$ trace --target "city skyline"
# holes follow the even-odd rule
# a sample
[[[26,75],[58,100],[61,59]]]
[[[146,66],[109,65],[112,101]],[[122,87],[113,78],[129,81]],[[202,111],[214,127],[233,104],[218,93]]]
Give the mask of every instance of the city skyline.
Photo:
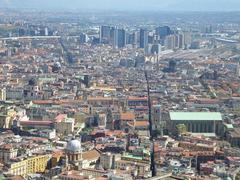
[[[15,0],[2,0],[0,3],[0,8],[13,8],[20,9],[27,8],[25,9],[32,8],[37,9],[60,10],[64,9],[67,10],[74,9],[79,10],[77,9],[90,10],[120,10],[143,11],[155,11],[159,10],[164,11],[240,11],[240,2],[236,0],[190,0],[172,0],[168,1],[158,0],[148,0],[150,1],[142,0],[114,0],[116,1],[110,0],[104,0],[100,1],[94,0],[85,1],[81,0],[49,0],[51,1],[45,0],[40,1],[36,0],[27,0],[23,1]]]

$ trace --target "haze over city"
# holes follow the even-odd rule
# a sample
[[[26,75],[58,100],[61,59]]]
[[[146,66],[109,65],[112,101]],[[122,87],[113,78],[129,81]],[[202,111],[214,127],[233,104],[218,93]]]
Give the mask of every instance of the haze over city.
[[[240,10],[240,1],[236,0],[0,0],[0,7],[16,8],[17,9],[25,8],[48,9],[80,9],[103,10],[127,10],[140,11],[138,10],[145,11],[154,11],[158,10],[167,11],[236,11]]]

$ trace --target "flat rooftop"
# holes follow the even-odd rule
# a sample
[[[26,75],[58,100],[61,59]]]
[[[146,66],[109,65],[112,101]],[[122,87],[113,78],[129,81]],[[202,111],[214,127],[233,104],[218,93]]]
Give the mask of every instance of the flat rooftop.
[[[170,117],[171,121],[222,121],[222,117],[221,113],[217,112],[170,112]]]

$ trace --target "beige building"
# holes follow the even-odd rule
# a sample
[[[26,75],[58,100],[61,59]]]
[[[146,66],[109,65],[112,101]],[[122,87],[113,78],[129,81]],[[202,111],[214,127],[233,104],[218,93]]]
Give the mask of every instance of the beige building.
[[[13,121],[13,120],[16,116],[16,111],[13,109],[7,109],[2,113],[0,113],[0,128],[8,129],[11,128]]]
[[[113,155],[110,153],[103,153],[100,157],[100,163],[103,169],[109,169],[113,168]]]
[[[6,88],[2,88],[1,90],[0,88],[0,101],[6,101]]]
[[[75,119],[71,118],[64,118],[63,120],[56,122],[55,123],[55,128],[57,133],[66,135],[71,134],[72,134],[73,130],[74,132]]]
[[[144,163],[131,161],[123,159],[119,160],[118,159],[115,163],[115,169],[118,170],[131,170],[135,171],[135,174],[139,175],[137,176],[146,177],[150,177],[150,167],[149,163]]]
[[[64,172],[59,175],[57,179],[66,180],[108,180],[108,178],[106,177],[101,177],[107,172],[98,170],[90,169],[83,169],[79,171],[73,170]]]
[[[11,144],[3,144],[5,145],[1,145],[0,148],[0,161],[2,161],[6,163],[11,159],[17,157],[17,154],[18,150],[14,148]]]
[[[102,155],[101,153],[100,160],[100,164],[102,168],[107,170],[110,169],[114,169],[114,165],[116,161],[121,159],[121,154],[120,154],[104,153]]]
[[[107,127],[106,126],[107,117],[105,113],[99,113],[99,126],[103,127]]]

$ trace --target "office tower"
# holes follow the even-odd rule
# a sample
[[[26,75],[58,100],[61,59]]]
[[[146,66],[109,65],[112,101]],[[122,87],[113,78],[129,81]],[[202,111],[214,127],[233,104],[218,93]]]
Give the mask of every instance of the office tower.
[[[144,29],[140,29],[140,48],[144,48],[144,34],[145,30]]]
[[[144,53],[146,55],[151,55],[152,44],[147,44],[146,46],[145,44]]]
[[[176,70],[176,61],[174,60],[170,60],[169,63],[169,72],[174,73]]]
[[[154,36],[153,34],[153,42],[154,44],[158,44],[162,41],[160,41],[160,36],[159,36],[155,34]]]
[[[161,50],[161,45],[159,44],[153,44],[151,47],[151,54],[158,55],[160,54]]]
[[[24,36],[25,34],[25,30],[21,28],[20,28],[18,32],[19,36]]]
[[[83,33],[81,33],[79,37],[79,40],[80,44],[84,44],[84,43],[88,42],[89,38],[88,38],[87,34]]]
[[[164,41],[165,50],[166,49],[170,49],[171,50],[175,49],[175,45],[176,41],[175,39],[175,35],[169,35],[168,37],[167,35]]]
[[[109,26],[101,26],[100,29],[99,33],[100,32],[99,36],[100,38],[100,43],[105,44],[109,44],[110,42],[111,33],[110,35],[111,27]]]
[[[185,41],[185,36],[182,32],[181,34],[173,34],[165,37],[164,44],[165,48],[168,49],[174,50],[175,49],[186,49],[184,48],[188,45],[185,45],[186,39]]]
[[[126,42],[127,46],[128,44],[132,44],[132,34],[128,33],[126,33]]]
[[[126,31],[123,29],[118,29],[118,48],[122,48],[126,46]]]
[[[114,49],[118,49],[118,30],[119,29],[115,28],[113,30],[113,47]]]
[[[113,45],[114,49],[122,48],[126,46],[126,31],[124,29],[120,29],[116,28],[114,30],[114,41]]]
[[[49,32],[47,27],[45,27],[44,31],[45,31],[44,35],[47,36],[49,35]]]
[[[100,39],[95,37],[92,37],[92,44],[96,44],[95,45],[100,43]]]
[[[175,34],[174,37],[175,35],[174,39],[175,43],[174,44],[174,49],[184,49],[185,47],[184,41],[185,42],[184,38],[184,34]]]
[[[114,41],[114,35],[115,27],[111,27],[110,30],[110,45],[112,45],[113,47]]]
[[[132,32],[134,33],[128,34],[126,36],[126,44],[132,45],[133,48],[137,48],[137,42],[138,38],[136,37],[138,37],[138,33],[136,32]]]
[[[45,28],[38,28],[36,31],[38,32],[36,34],[41,36],[45,36],[46,30]]]
[[[148,43],[148,31],[144,29],[140,29],[140,48],[144,48],[145,49]]]
[[[175,43],[174,41],[174,49],[178,49],[180,45],[180,38],[179,34],[175,34],[174,37],[175,35],[174,39]]]
[[[140,33],[140,48],[144,48],[144,52],[146,56],[147,55],[149,54],[151,50],[151,46],[149,46],[149,38],[148,40],[149,36],[149,32],[146,30],[142,30],[141,28]]]
[[[154,42],[154,36],[152,35],[148,35],[148,42],[149,44],[153,44]]]
[[[127,44],[130,44],[134,46],[134,48],[137,44],[137,32],[133,32],[133,33],[127,35]]]
[[[137,31],[136,33],[135,31],[133,34],[133,43],[132,43],[134,47],[137,47],[138,35]]]
[[[205,25],[204,33],[210,34],[213,33],[212,25],[207,25],[206,27]]]
[[[30,30],[29,32],[30,36],[35,36],[36,35],[36,31],[34,30]]]
[[[192,38],[190,33],[188,32],[183,32],[184,40],[184,49],[186,49],[190,48],[192,42]]]
[[[156,35],[160,36],[161,39],[165,39],[166,37],[167,36],[171,34],[172,34],[170,27],[166,26],[162,26],[164,27],[157,27],[156,30]]]

